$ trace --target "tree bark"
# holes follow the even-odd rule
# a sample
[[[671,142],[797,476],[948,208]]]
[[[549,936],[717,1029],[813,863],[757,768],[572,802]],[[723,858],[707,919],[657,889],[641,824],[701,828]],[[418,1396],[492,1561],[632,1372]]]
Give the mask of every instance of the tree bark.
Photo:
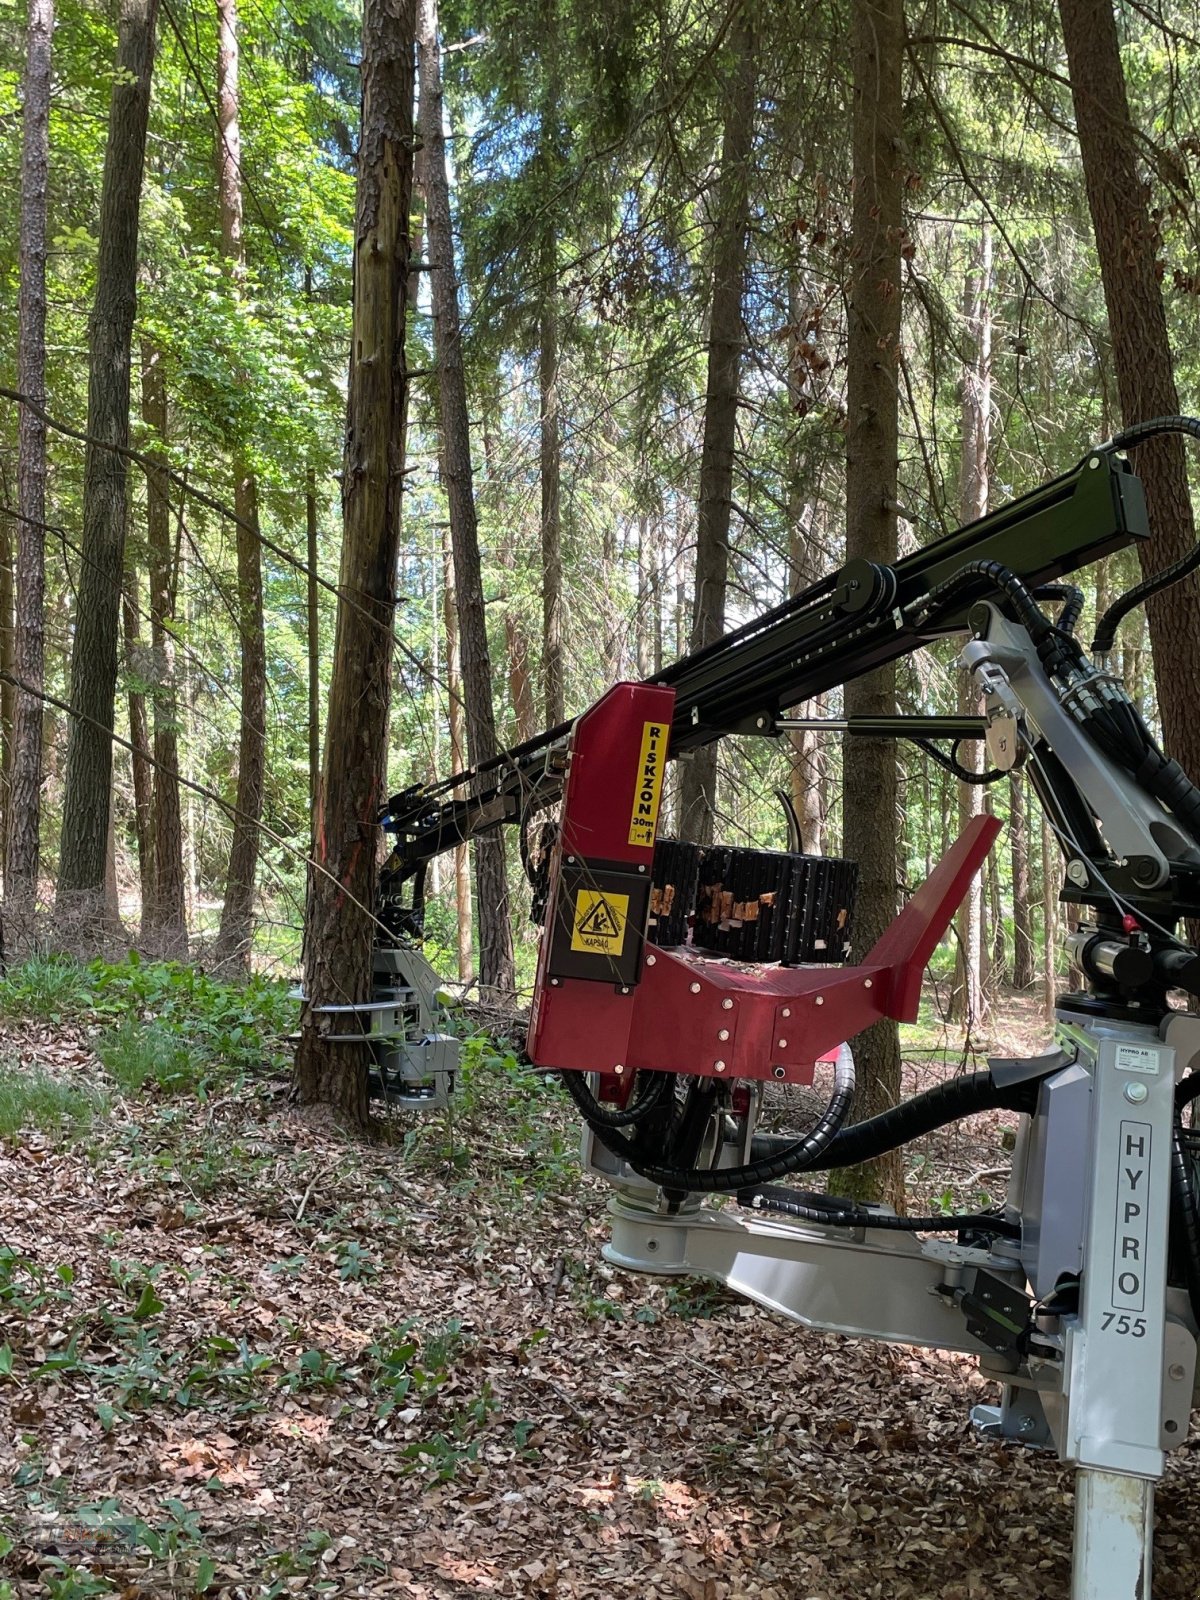
[[[0,515],[0,665],[5,675],[0,685],[0,809],[0,853],[4,850],[9,818],[15,719],[15,689],[11,679],[15,671],[15,599],[14,586],[16,553],[13,539],[14,519],[5,513]],[[4,493],[5,505],[10,504],[3,473],[0,473],[0,490]]]
[[[55,15],[54,0],[29,0],[26,65],[23,92],[19,279],[18,388],[41,407],[45,401],[46,250],[52,48]],[[43,725],[43,705],[34,693],[18,692],[13,715],[12,752],[5,836],[5,891],[8,950],[11,955],[31,934],[39,871]],[[44,678],[44,642],[46,425],[29,407],[22,407],[18,423],[18,522],[16,538],[14,670],[34,691],[42,689]]]
[[[1139,142],[1130,115],[1112,0],[1059,0],[1088,202],[1094,227],[1122,417],[1125,425],[1180,411],[1161,287],[1158,225],[1151,215],[1148,187],[1139,168]],[[1200,632],[1194,623],[1200,607],[1200,574],[1195,573],[1148,601],[1147,609],[1165,746],[1194,782],[1200,781],[1200,720],[1195,713],[1196,686],[1200,681]],[[1143,575],[1150,575],[1189,553],[1196,543],[1183,438],[1166,435],[1137,447],[1132,460],[1143,480],[1152,538],[1138,544]]]
[[[1060,866],[1060,855],[1052,834],[1048,819],[1043,811],[1041,826],[1042,899],[1043,921],[1043,1011],[1047,1023],[1054,1023],[1057,995],[1057,948],[1058,886]]]
[[[542,298],[539,320],[539,403],[540,519],[543,619],[543,676],[546,725],[553,728],[565,720],[565,673],[563,574],[561,540],[561,441],[559,403],[559,338],[556,237],[549,228],[543,235],[541,254]]]
[[[890,565],[897,557],[898,366],[901,316],[901,65],[904,37],[902,0],[854,0],[852,7],[853,121],[852,281],[849,286],[847,397],[847,556]],[[843,747],[843,852],[860,865],[853,938],[856,953],[866,952],[894,918],[897,901],[897,764],[891,742],[847,739]],[[892,1107],[900,1098],[900,1054],[896,1025],[882,1021],[854,1041],[859,1086],[852,1115],[855,1121]],[[897,1152],[836,1177],[839,1192],[903,1204],[903,1168]],[[846,716],[895,714],[895,669],[890,664],[846,685],[844,701]]]
[[[317,502],[315,472],[310,465],[306,472],[306,551],[308,568],[306,594],[308,677],[308,754],[310,810],[315,830],[320,778],[320,665]]]
[[[756,44],[748,4],[740,7],[731,29],[731,59],[725,97],[721,158],[713,224],[713,251],[705,409],[700,469],[691,650],[707,646],[724,632],[737,415],[743,335],[742,306],[747,255],[750,171],[752,162],[757,86]],[[717,748],[714,743],[695,752],[682,766],[680,778],[680,836],[702,843],[712,842],[717,788]]]
[[[141,383],[142,417],[150,435],[144,452],[158,464],[147,469],[147,534],[153,690],[152,703],[154,767],[152,777],[151,830],[154,877],[148,920],[143,920],[143,935],[151,952],[164,959],[186,960],[188,952],[187,906],[178,753],[179,713],[176,679],[176,654],[172,625],[175,617],[176,559],[172,544],[169,490],[166,461],[168,422],[167,392],[160,353],[147,341],[142,346]]]
[[[265,780],[266,746],[266,660],[257,482],[240,439],[233,452],[240,661],[240,717],[235,811],[224,900],[215,951],[217,961],[247,965],[253,934],[255,884]],[[231,266],[235,290],[240,288],[245,269],[241,183],[238,16],[236,0],[217,0],[218,32],[217,83],[218,115],[217,167],[223,250]]]
[[[126,672],[130,681],[128,689],[128,712],[130,733],[135,832],[138,858],[141,911],[140,919],[143,941],[152,925],[155,876],[151,822],[152,798],[152,772],[149,725],[145,693],[141,685],[147,677],[145,653],[139,625],[136,571],[127,570],[122,601]]]
[[[497,752],[490,659],[474,496],[470,436],[444,135],[440,51],[436,0],[417,0],[421,130],[432,309],[443,467],[448,500],[469,754],[474,765],[492,758]],[[480,835],[475,843],[480,985],[488,995],[510,994],[515,983],[504,842],[498,829]]]
[[[371,995],[377,826],[387,718],[404,459],[403,427],[408,381],[404,350],[412,179],[415,0],[365,0],[363,18],[361,135],[355,227],[352,331],[343,486],[344,530],[316,844],[317,865],[307,917],[307,995],[296,1059],[296,1092],[301,1102],[330,1104],[356,1128],[368,1121],[365,1047],[332,1041],[317,1006],[364,1002]]]
[[[1010,776],[1010,814],[1009,823],[1013,893],[1014,944],[1012,970],[1012,983],[1015,988],[1023,990],[1031,987],[1035,977],[1035,953],[1031,897],[1030,852],[1029,826],[1024,778],[1018,771]]]
[[[464,721],[460,639],[454,581],[452,549],[447,545],[444,562],[444,612],[448,701],[448,720],[451,772],[462,771],[466,764],[466,745]],[[468,846],[460,843],[453,851],[455,894],[457,960],[459,980],[467,984],[472,977],[472,913]]]
[[[111,796],[112,746],[118,653],[118,633],[126,522],[127,465],[120,451],[128,447],[131,343],[136,303],[138,224],[153,62],[157,0],[121,0],[116,71],[113,81],[101,197],[95,297],[89,332],[88,442],[85,460],[80,571],[70,673],[72,718],[69,730],[56,917],[64,934],[91,944],[103,922],[103,899]]]
[[[963,525],[987,514],[989,494],[989,452],[991,417],[991,333],[990,284],[992,269],[992,236],[989,224],[982,225],[977,254],[966,276],[963,307],[963,333],[967,348],[961,375],[961,446],[958,518]],[[988,1007],[985,983],[984,871],[982,867],[973,879],[955,921],[957,930],[955,976],[949,1007],[949,1019],[964,1024],[969,1035],[985,1021]],[[958,817],[960,833],[983,811],[983,790],[978,784],[958,782]],[[965,715],[980,711],[973,683],[965,673],[960,675],[958,710]],[[983,771],[983,749],[979,742],[969,742],[960,747],[960,762],[972,771]]]

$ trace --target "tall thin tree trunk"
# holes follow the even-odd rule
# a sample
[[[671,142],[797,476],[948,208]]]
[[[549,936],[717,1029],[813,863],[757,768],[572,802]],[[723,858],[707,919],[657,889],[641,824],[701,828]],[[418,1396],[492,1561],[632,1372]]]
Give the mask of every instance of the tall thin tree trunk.
[[[266,745],[266,659],[257,481],[247,461],[243,443],[239,439],[233,452],[240,659],[240,714],[236,798],[224,902],[215,951],[218,961],[248,962],[253,930],[254,895],[265,779]],[[245,266],[241,180],[238,17],[236,0],[217,0],[218,34],[217,79],[218,119],[217,170],[223,247],[237,288],[243,279]]]
[[[725,97],[721,158],[713,221],[713,254],[705,409],[699,485],[695,581],[690,649],[704,648],[724,632],[738,402],[743,338],[743,300],[747,255],[750,173],[752,164],[757,85],[756,43],[748,2],[740,6],[731,28],[731,57]],[[680,836],[703,843],[712,842],[717,789],[717,749],[714,743],[695,752],[682,766],[680,781]]]
[[[451,771],[462,771],[466,764],[466,743],[464,721],[460,639],[454,581],[452,550],[447,542],[444,554],[444,612],[448,700],[448,723]],[[460,844],[454,848],[454,869],[458,974],[461,982],[468,983],[472,974],[472,912],[468,845]]]
[[[515,531],[509,519],[501,517],[498,537],[497,560],[508,576],[508,590],[503,609],[507,670],[510,698],[516,725],[516,741],[523,744],[538,733],[539,724],[532,668],[533,655],[528,634],[522,623],[516,600],[517,553]],[[497,461],[497,438],[485,421],[482,432],[486,477],[487,502],[493,516],[497,515],[499,484]],[[485,413],[499,411],[499,398],[489,392],[484,407]]]
[[[166,959],[185,960],[188,953],[187,904],[178,756],[179,720],[175,642],[173,631],[177,583],[176,558],[171,536],[171,512],[166,461],[168,405],[161,353],[146,340],[141,353],[142,417],[150,436],[144,451],[155,464],[147,468],[147,534],[153,691],[152,702],[154,767],[152,775],[151,832],[154,875],[148,920],[143,920],[143,935],[151,952]]]
[[[990,292],[993,248],[990,224],[983,223],[976,257],[967,273],[963,307],[963,332],[967,347],[961,378],[961,448],[958,517],[963,525],[987,514],[989,494],[989,452],[991,417],[991,325]],[[956,970],[949,1015],[971,1031],[985,1020],[988,1003],[984,979],[985,962],[984,868],[973,879],[957,918]],[[961,781],[958,785],[958,808],[960,832],[984,809],[981,786]],[[972,682],[963,673],[959,686],[958,710],[966,715],[980,710]],[[962,745],[960,761],[972,771],[983,771],[983,748],[976,742]]]
[[[89,332],[88,444],[85,461],[80,571],[71,664],[71,723],[68,740],[57,912],[60,929],[72,939],[93,942],[104,916],[103,897],[111,797],[112,745],[118,654],[118,630],[126,525],[127,466],[121,452],[129,443],[131,341],[136,304],[138,225],[153,61],[157,0],[121,0],[116,71],[113,80],[101,197],[95,297]]]
[[[458,302],[458,289],[445,152],[440,51],[436,0],[417,0],[421,127],[434,344],[437,369],[443,464],[449,510],[469,752],[472,763],[490,760],[497,752],[489,650],[473,486],[469,423]],[[499,830],[481,834],[475,843],[480,986],[493,995],[511,992],[515,982],[504,842]]]
[[[313,831],[317,812],[320,776],[320,650],[319,627],[318,532],[316,483],[314,469],[309,465],[306,474],[306,551],[308,568],[306,598],[308,674],[308,741],[309,797]]]
[[[4,852],[9,820],[15,720],[15,689],[11,679],[15,671],[15,596],[14,587],[16,554],[13,537],[13,519],[5,513],[0,515],[0,667],[5,675],[0,685],[0,816],[0,853]],[[4,475],[0,472],[0,490],[4,493],[5,503],[10,504]]]
[[[152,799],[152,772],[149,723],[144,689],[140,685],[147,677],[145,656],[139,621],[136,571],[126,570],[122,603],[126,672],[132,681],[128,689],[128,712],[130,733],[135,832],[138,855],[141,913],[140,919],[143,940],[152,927],[155,875],[151,821]]]
[[[296,1092],[301,1102],[331,1104],[356,1127],[368,1121],[366,1058],[363,1045],[331,1042],[320,1005],[364,1002],[371,992],[377,826],[387,725],[404,454],[403,430],[408,382],[404,350],[412,179],[415,6],[412,0],[366,0],[363,13],[362,108],[355,229],[352,328],[343,486],[344,531],[316,844],[317,863],[306,921],[306,1005],[296,1059]]]
[[[1047,1022],[1054,1022],[1057,993],[1057,915],[1060,860],[1047,817],[1043,812],[1041,829],[1042,897],[1044,946],[1043,951],[1043,1010]]]
[[[1094,228],[1122,416],[1125,425],[1180,411],[1158,268],[1160,239],[1141,169],[1143,139],[1131,121],[1113,0],[1059,0],[1086,188]],[[1158,698],[1167,749],[1195,782],[1200,782],[1200,719],[1196,715],[1196,686],[1200,681],[1200,574],[1194,573],[1147,603],[1152,651],[1158,670]],[[1143,574],[1151,575],[1192,551],[1196,539],[1183,438],[1165,435],[1138,447],[1132,459],[1143,481],[1152,536],[1138,545]]]
[[[902,187],[901,118],[902,0],[852,0],[853,128],[852,282],[849,287],[847,429],[847,556],[890,565],[897,557],[898,368],[900,354]],[[843,752],[843,852],[860,864],[853,937],[855,952],[866,952],[895,916],[897,897],[897,761],[891,742],[847,738]],[[892,1107],[900,1098],[900,1054],[896,1026],[884,1021],[858,1037],[854,1045],[860,1083],[852,1116],[856,1120]],[[885,1198],[897,1206],[903,1203],[903,1168],[896,1153],[838,1176],[838,1189],[859,1198]],[[896,706],[894,666],[885,666],[845,686],[846,716],[892,714]]]
[[[539,429],[543,627],[543,677],[546,726],[556,726],[565,720],[565,673],[563,571],[561,541],[561,442],[559,404],[559,335],[556,237],[551,227],[543,235],[541,254],[542,298],[539,320]]]
[[[1030,841],[1024,776],[1015,771],[1010,778],[1010,814],[1009,823],[1013,893],[1014,946],[1012,968],[1012,982],[1015,988],[1024,990],[1032,985],[1035,975],[1035,961],[1030,878]]]
[[[18,692],[13,716],[12,753],[5,834],[5,871],[6,933],[10,953],[28,937],[36,899],[39,862],[42,768],[43,706],[36,693],[44,684],[44,640],[46,425],[30,408],[22,406],[18,427],[18,522],[16,540],[14,670],[33,692]],[[19,277],[18,388],[36,404],[45,404],[46,248],[52,46],[55,0],[29,0],[26,67],[23,88]]]

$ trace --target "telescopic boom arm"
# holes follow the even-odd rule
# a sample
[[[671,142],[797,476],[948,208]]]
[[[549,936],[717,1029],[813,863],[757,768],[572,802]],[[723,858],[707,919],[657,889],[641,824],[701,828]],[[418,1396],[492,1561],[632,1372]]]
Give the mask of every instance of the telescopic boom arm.
[[[730,734],[775,735],[783,711],[962,627],[972,602],[993,591],[983,571],[960,587],[955,608],[929,615],[922,604],[966,567],[999,562],[1034,590],[1149,535],[1142,486],[1122,455],[1098,450],[1057,478],[886,568],[858,560],[702,650],[676,661],[651,681],[676,691],[670,738],[671,758]],[[561,797],[567,741],[572,724],[566,723],[435,785],[419,785],[393,796],[381,821],[396,843],[387,870],[394,888],[416,876],[431,858],[492,827],[515,823]]]

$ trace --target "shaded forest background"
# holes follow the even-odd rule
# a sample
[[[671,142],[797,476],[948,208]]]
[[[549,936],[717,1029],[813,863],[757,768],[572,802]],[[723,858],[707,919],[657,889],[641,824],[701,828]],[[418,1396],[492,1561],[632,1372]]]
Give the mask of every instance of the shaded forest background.
[[[383,793],[441,776],[585,707],[616,677],[639,677],[822,576],[847,558],[848,343],[864,280],[864,228],[880,223],[852,133],[854,88],[875,28],[889,27],[898,121],[888,134],[886,249],[898,266],[868,285],[895,321],[874,365],[896,398],[898,479],[875,503],[903,553],[1065,468],[1122,422],[1117,367],[1078,135],[1066,43],[1108,5],[731,6],[633,1],[606,6],[423,3],[379,16],[418,51],[400,456],[402,483]],[[339,580],[363,17],[337,0],[122,1],[121,9],[35,0],[0,20],[0,265],[6,334],[0,356],[0,610],[6,911],[10,940],[94,944],[106,930],[155,954],[295,970],[300,952]],[[898,888],[915,885],[973,807],[992,804],[1011,826],[959,926],[956,1010],[980,1020],[998,983],[1052,987],[1057,851],[1014,781],[980,797],[913,747],[900,747],[883,805],[896,820]],[[1188,5],[1137,5],[1115,13],[1130,122],[1109,115],[1132,158],[1134,227],[1117,238],[1161,287],[1181,392],[1195,392],[1196,17]],[[713,772],[691,762],[667,798],[671,826],[779,847],[786,837],[776,787],[793,790],[809,849],[836,854],[846,843],[843,766],[836,739],[803,734],[791,742],[725,741]],[[534,949],[514,857],[481,845],[482,911],[465,858],[434,863],[429,924],[434,960],[465,979],[528,988]],[[949,649],[901,664],[893,692],[901,709],[965,709]],[[95,391],[121,356],[117,325],[133,304],[105,303],[105,249],[135,277],[127,418]],[[1138,611],[1121,631],[1114,663],[1152,719],[1158,716],[1146,623]],[[107,772],[101,615],[117,612],[115,746]],[[1090,574],[1084,625],[1135,577],[1128,553]],[[44,326],[36,303],[39,197],[44,201]],[[148,117],[144,156],[129,141],[140,99]],[[465,400],[456,413],[444,382],[457,362]]]

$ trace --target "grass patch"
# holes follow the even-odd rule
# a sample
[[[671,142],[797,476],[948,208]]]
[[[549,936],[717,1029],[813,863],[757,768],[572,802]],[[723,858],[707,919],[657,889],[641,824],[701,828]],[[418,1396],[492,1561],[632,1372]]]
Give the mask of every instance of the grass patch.
[[[224,983],[187,964],[143,961],[135,950],[119,963],[95,961],[85,966],[64,955],[35,956],[11,968],[0,982],[0,1015],[51,1023],[69,1022],[103,1029],[95,1046],[99,1059],[125,1095],[136,1095],[150,1088],[171,1093],[203,1094],[210,1083],[280,1070],[286,1065],[285,1038],[294,1022],[296,1006],[285,983],[256,975],[243,982]]]
[[[0,1014],[56,1022],[86,1011],[91,1002],[88,970],[66,955],[38,955],[10,968],[0,982]]]
[[[157,1022],[141,1024],[128,1019],[99,1038],[95,1045],[96,1054],[107,1072],[125,1095],[139,1095],[149,1083],[168,1092],[192,1091],[200,1087],[208,1074],[208,1067],[199,1051],[184,1038]]]
[[[108,1097],[94,1085],[54,1076],[39,1066],[23,1066],[11,1061],[0,1061],[0,1137],[10,1137],[22,1130],[36,1129],[45,1132],[73,1132],[85,1127],[108,1106]]]

